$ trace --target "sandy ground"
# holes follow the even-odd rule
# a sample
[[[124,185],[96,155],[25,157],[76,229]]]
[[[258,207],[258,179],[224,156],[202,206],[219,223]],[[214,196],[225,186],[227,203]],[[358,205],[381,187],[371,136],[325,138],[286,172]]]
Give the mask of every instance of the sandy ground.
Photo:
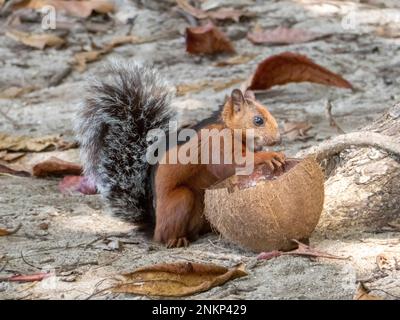
[[[308,121],[312,123],[311,139],[304,141],[285,141],[279,148],[290,154],[337,134],[336,129],[330,127],[324,111],[327,98],[332,102],[335,119],[346,132],[366,124],[400,99],[399,80],[399,39],[381,33],[382,28],[396,26],[381,17],[400,16],[400,7],[396,1],[239,1],[258,17],[237,23],[226,23],[222,28],[234,42],[238,54],[254,54],[255,58],[248,63],[226,67],[216,67],[215,63],[228,57],[192,57],[185,53],[184,32],[187,21],[164,1],[117,1],[120,12],[132,11],[136,17],[133,26],[92,20],[108,28],[105,32],[95,33],[87,31],[86,22],[74,21],[67,37],[69,43],[62,49],[32,50],[0,34],[0,92],[12,86],[34,86],[35,90],[16,99],[0,99],[0,107],[9,117],[0,116],[0,132],[38,136],[46,134],[62,134],[68,139],[73,139],[72,120],[84,93],[85,78],[96,71],[111,56],[153,63],[172,85],[245,79],[266,56],[285,51],[304,53],[319,63],[342,75],[356,86],[355,92],[311,84],[294,84],[274,88],[258,97],[280,121]],[[399,233],[386,230],[331,239],[313,236],[311,244],[321,250],[350,258],[346,260],[311,259],[285,256],[268,261],[257,261],[255,253],[243,250],[212,234],[203,237],[187,248],[167,249],[153,242],[133,226],[106,215],[100,196],[62,195],[57,188],[59,179],[41,179],[0,176],[0,227],[11,228],[21,223],[22,227],[15,235],[0,238],[0,277],[17,273],[25,274],[49,270],[55,274],[42,282],[28,283],[0,282],[0,299],[86,299],[98,290],[108,287],[116,274],[156,262],[189,261],[213,263],[229,266],[242,262],[246,264],[249,275],[190,298],[221,299],[352,299],[359,281],[363,280],[373,294],[389,299],[400,298],[400,246]],[[327,37],[307,43],[281,46],[255,46],[246,39],[246,32],[257,23],[264,27],[291,26],[324,33]],[[115,49],[112,53],[91,64],[86,72],[69,71],[73,54],[93,44],[100,45],[127,32],[144,37],[161,35],[160,40],[138,45],[125,45]],[[183,123],[202,119],[216,109],[233,87],[220,91],[207,87],[199,92],[191,92],[174,100],[174,106],[180,111],[179,118]],[[369,18],[353,30],[344,30],[340,20],[352,10]],[[144,297],[110,293],[106,291],[92,297],[96,299],[140,299]],[[77,159],[77,149],[59,155],[64,158]],[[375,261],[382,256],[388,260],[386,267],[380,269]],[[229,4],[234,1],[205,1],[205,5]],[[49,87],[56,76],[67,74],[57,85]],[[110,242],[120,242],[119,250],[112,249]],[[48,224],[48,230],[42,230],[43,223]],[[33,23],[30,30],[39,30]],[[165,37],[166,32],[172,32],[172,36]]]

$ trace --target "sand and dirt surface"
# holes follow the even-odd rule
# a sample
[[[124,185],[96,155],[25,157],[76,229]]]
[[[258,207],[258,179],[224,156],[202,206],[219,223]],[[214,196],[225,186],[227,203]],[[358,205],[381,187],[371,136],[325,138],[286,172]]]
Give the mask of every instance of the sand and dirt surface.
[[[98,15],[85,19],[67,17],[56,31],[68,41],[62,48],[39,50],[28,47],[8,37],[0,30],[0,92],[11,87],[31,87],[32,91],[11,99],[0,98],[0,132],[16,135],[40,136],[61,133],[69,142],[73,140],[73,119],[84,95],[87,76],[95,74],[104,62],[115,57],[154,64],[172,86],[201,84],[199,91],[193,90],[174,98],[173,105],[178,110],[180,123],[191,123],[204,118],[217,109],[235,85],[219,90],[222,84],[244,81],[255,69],[258,63],[270,55],[286,51],[301,53],[342,76],[354,85],[355,91],[306,83],[278,86],[258,96],[279,122],[308,121],[312,126],[308,138],[292,141],[286,139],[276,149],[291,155],[339,133],[330,124],[325,112],[327,100],[332,102],[334,119],[346,133],[370,122],[400,99],[399,78],[400,74],[399,35],[400,4],[396,1],[342,1],[294,0],[290,1],[214,0],[203,1],[204,8],[223,6],[242,8],[255,13],[256,17],[221,24],[221,28],[233,42],[238,54],[253,56],[248,62],[224,67],[216,66],[217,62],[225,60],[230,56],[197,57],[185,53],[185,30],[188,20],[174,8],[174,1],[138,1],[116,0],[117,12],[107,18]],[[21,229],[13,235],[0,237],[0,278],[15,274],[29,274],[48,271],[54,275],[39,282],[19,283],[0,281],[0,299],[143,299],[148,297],[111,293],[103,289],[109,287],[116,275],[146,265],[163,262],[190,261],[232,266],[245,262],[248,275],[189,298],[202,299],[353,299],[359,281],[363,281],[373,294],[386,299],[400,298],[400,229],[385,228],[381,230],[327,238],[321,233],[309,239],[312,246],[329,253],[350,258],[346,260],[284,256],[266,261],[256,259],[257,253],[241,249],[214,234],[204,236],[186,248],[168,249],[152,241],[135,227],[108,215],[99,195],[62,194],[58,188],[59,178],[42,179],[0,175],[0,227],[11,229],[21,224]],[[323,37],[304,43],[268,46],[251,44],[245,34],[257,24],[265,28],[283,26],[323,33]],[[127,33],[149,39],[142,44],[123,44],[89,65],[84,72],[76,71],[72,62],[75,54],[84,50],[93,50]],[[342,18],[351,12],[357,12],[360,23],[353,29],[343,28]],[[66,160],[78,161],[78,148],[55,154]],[[23,25],[33,32],[40,32],[40,23],[25,18]],[[41,152],[37,157],[47,158],[48,152]],[[9,16],[2,16],[0,22],[5,24]],[[129,15],[131,23],[124,23]]]

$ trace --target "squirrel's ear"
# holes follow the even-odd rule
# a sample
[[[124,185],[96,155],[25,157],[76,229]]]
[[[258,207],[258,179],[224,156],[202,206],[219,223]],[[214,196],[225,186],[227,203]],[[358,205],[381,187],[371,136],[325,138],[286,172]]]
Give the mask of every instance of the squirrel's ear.
[[[245,98],[251,100],[256,100],[254,92],[250,90],[246,90],[245,94],[244,95]]]
[[[237,89],[234,89],[231,94],[231,100],[234,112],[239,112],[243,107],[245,103],[245,99],[243,95],[241,90]]]

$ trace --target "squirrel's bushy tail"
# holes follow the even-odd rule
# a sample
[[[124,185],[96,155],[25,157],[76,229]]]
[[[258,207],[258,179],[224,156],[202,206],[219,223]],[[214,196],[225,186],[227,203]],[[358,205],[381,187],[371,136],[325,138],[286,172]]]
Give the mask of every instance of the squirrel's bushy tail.
[[[146,136],[149,130],[159,128],[165,131],[172,116],[170,105],[170,91],[155,69],[133,63],[123,63],[115,60],[96,79],[92,80],[84,105],[78,116],[75,128],[81,150],[81,159],[84,169],[84,174],[94,180],[99,191],[106,200],[115,214],[127,220],[137,222],[143,220],[151,202],[151,181],[150,166],[146,160],[146,150],[151,142],[147,141]]]

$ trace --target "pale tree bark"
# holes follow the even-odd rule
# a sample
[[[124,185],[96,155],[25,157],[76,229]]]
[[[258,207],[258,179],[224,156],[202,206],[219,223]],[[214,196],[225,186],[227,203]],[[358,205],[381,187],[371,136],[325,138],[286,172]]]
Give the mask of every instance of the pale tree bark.
[[[325,171],[326,178],[325,187],[325,200],[324,209],[315,233],[333,237],[345,234],[354,234],[360,231],[375,231],[391,223],[399,223],[400,217],[400,104],[397,104],[377,120],[355,133],[339,136],[335,138],[298,155],[303,157],[305,153],[315,153]]]

